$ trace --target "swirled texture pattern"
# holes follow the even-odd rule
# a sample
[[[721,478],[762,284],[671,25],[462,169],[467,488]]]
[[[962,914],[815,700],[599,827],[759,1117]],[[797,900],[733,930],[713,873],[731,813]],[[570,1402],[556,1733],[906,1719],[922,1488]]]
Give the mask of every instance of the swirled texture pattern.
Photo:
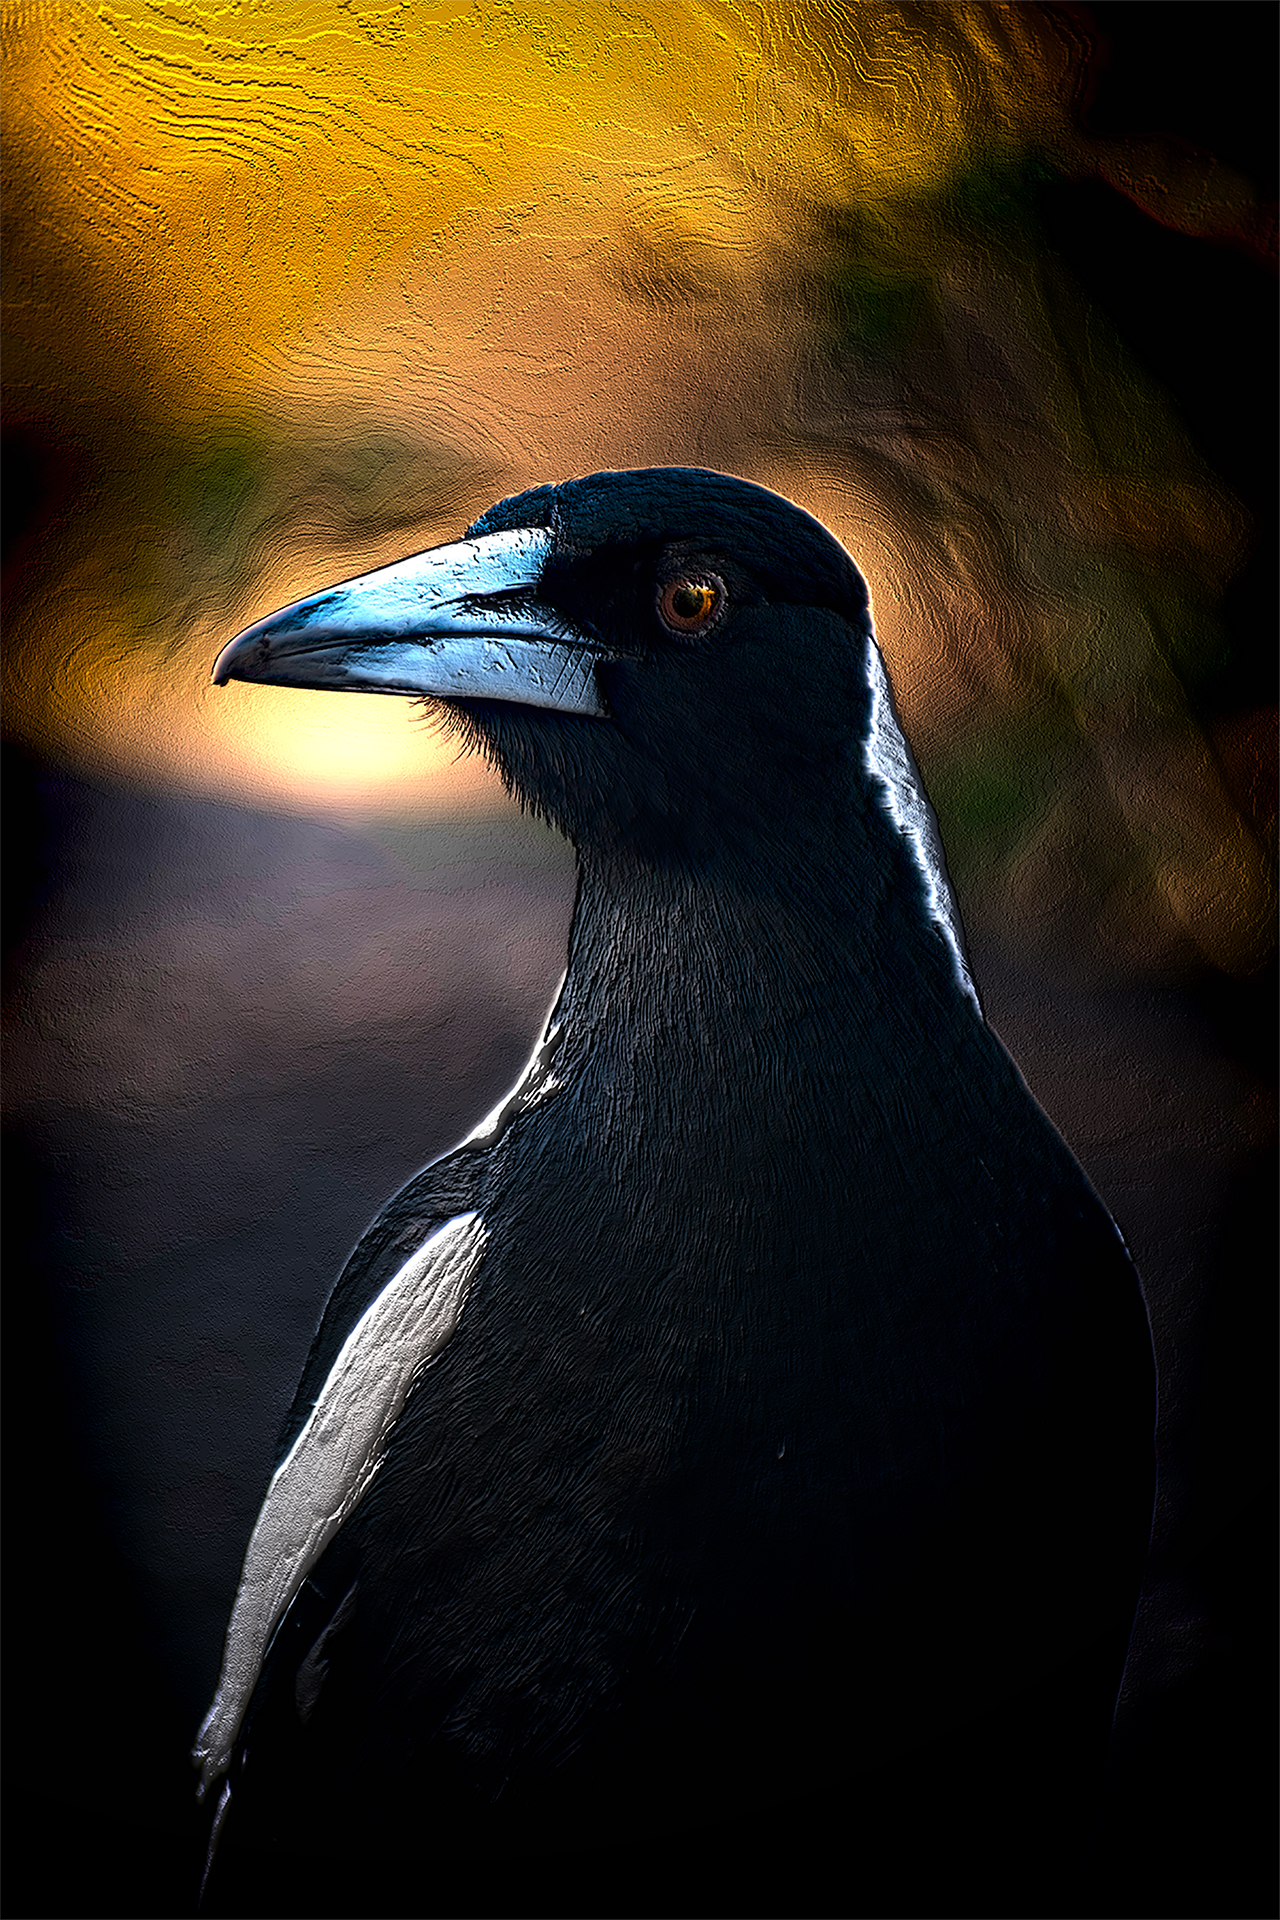
[[[72,512],[53,575],[38,578],[16,621],[11,712],[27,736],[150,783],[267,794],[274,803],[433,806],[448,756],[391,704],[204,697],[204,663],[228,631],[312,583],[447,537],[484,501],[554,473],[675,462],[721,466],[787,491],[844,536],[869,574],[890,669],[961,869],[977,866],[1016,899],[1051,896],[1104,917],[1121,952],[1193,948],[1229,969],[1255,966],[1268,938],[1269,903],[1250,805],[1238,805],[1253,722],[1206,741],[1187,691],[1221,653],[1214,606],[1249,547],[1248,517],[1193,450],[1177,417],[1045,245],[1036,192],[1050,178],[1098,174],[1169,225],[1255,253],[1266,246],[1266,214],[1246,180],[1165,140],[1124,144],[1081,133],[1076,105],[1089,48],[1064,10],[1004,6],[642,5],[361,7],[350,0],[111,0],[97,7],[13,6],[10,61],[11,400],[63,454]],[[476,766],[450,784],[484,808],[494,791]]]
[[[59,4],[6,6],[6,718],[34,760],[11,755],[9,889],[33,882],[7,1051],[11,1144],[12,1348],[40,1396],[39,1435],[10,1491],[42,1577],[10,1583],[28,1710],[18,1737],[37,1805],[10,1823],[33,1836],[31,1910],[183,1912],[204,1856],[166,1866],[152,1814],[193,1812],[185,1752],[205,1706],[275,1431],[330,1281],[362,1225],[420,1161],[460,1140],[519,1073],[561,975],[572,888],[569,852],[511,812],[474,759],[458,765],[400,701],[207,686],[209,663],[236,629],[318,586],[456,536],[498,494],[595,467],[701,460],[778,486],[841,533],[867,572],[896,700],[936,811],[989,1019],[1125,1228],[1152,1311],[1161,1371],[1163,1491],[1115,1830],[1125,1859],[1097,1912],[1266,1910],[1241,1877],[1275,1798],[1256,1763],[1257,1648],[1273,1644],[1257,1480],[1270,1456],[1258,1245],[1273,1226],[1272,992],[1257,967],[1276,794],[1269,503],[1250,472],[1271,463],[1273,328],[1265,260],[1275,12],[1252,6],[657,7],[354,11],[350,6]],[[51,1801],[74,1808],[76,1846],[48,1851]],[[109,1769],[89,1770],[70,1728],[111,1743]]]

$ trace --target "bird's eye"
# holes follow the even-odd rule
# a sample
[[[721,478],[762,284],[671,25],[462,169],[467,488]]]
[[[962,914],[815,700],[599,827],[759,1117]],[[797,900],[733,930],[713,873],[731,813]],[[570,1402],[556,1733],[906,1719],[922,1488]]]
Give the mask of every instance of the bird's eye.
[[[706,630],[722,612],[726,599],[726,588],[718,575],[709,571],[674,577],[661,586],[658,598],[658,608],[661,618],[668,628],[676,632],[689,633]]]

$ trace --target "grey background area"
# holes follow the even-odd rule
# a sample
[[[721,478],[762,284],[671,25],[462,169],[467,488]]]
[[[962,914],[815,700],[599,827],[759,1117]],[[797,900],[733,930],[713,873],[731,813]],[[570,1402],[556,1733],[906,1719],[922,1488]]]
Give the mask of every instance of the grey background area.
[[[11,892],[8,1069],[9,1815],[23,1865],[12,1913],[171,1914],[192,1911],[202,1837],[185,1753],[211,1694],[243,1548],[270,1469],[274,1440],[327,1292],[356,1238],[384,1201],[419,1167],[462,1137],[519,1074],[559,982],[572,903],[572,858],[564,843],[519,817],[405,829],[341,826],[180,797],[150,798],[86,782],[14,752],[6,773]],[[1272,1118],[1269,985],[1193,973],[1152,983],[1108,975],[1078,937],[1057,969],[1002,919],[961,898],[986,1013],[1117,1216],[1144,1278],[1162,1378],[1161,1489],[1153,1554],[1121,1710],[1097,1914],[1246,1914],[1271,1823],[1269,1774],[1256,1755],[1271,1636]]]

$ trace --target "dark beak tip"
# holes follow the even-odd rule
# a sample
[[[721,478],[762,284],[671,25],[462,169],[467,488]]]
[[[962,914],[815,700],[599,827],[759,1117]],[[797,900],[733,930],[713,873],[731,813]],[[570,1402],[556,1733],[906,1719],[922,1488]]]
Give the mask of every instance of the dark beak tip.
[[[260,657],[263,650],[260,646],[246,646],[250,633],[242,633],[231,640],[219,653],[212,668],[212,681],[215,686],[224,686],[234,679],[243,679],[252,676],[245,671],[250,657]]]

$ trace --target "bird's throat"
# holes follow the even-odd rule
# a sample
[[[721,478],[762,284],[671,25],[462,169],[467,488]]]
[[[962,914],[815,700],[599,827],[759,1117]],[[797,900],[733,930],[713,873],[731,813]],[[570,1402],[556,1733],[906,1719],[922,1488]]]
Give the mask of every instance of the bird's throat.
[[[878,1070],[882,1054],[908,1058],[929,1042],[916,1011],[917,999],[882,959],[885,930],[869,904],[835,888],[820,901],[794,899],[786,886],[760,888],[709,883],[699,874],[666,870],[601,871],[583,862],[570,945],[570,966],[556,1016],[570,1036],[570,1053],[615,1064],[619,1076],[634,1077],[641,1069],[678,1085],[690,1060],[701,1061],[700,1087],[720,1083],[740,1091],[779,1056],[779,1043],[794,1035],[796,1055],[821,1082],[836,1086]],[[940,943],[931,964],[948,1017],[967,1026],[972,1017],[951,986],[950,961]]]

